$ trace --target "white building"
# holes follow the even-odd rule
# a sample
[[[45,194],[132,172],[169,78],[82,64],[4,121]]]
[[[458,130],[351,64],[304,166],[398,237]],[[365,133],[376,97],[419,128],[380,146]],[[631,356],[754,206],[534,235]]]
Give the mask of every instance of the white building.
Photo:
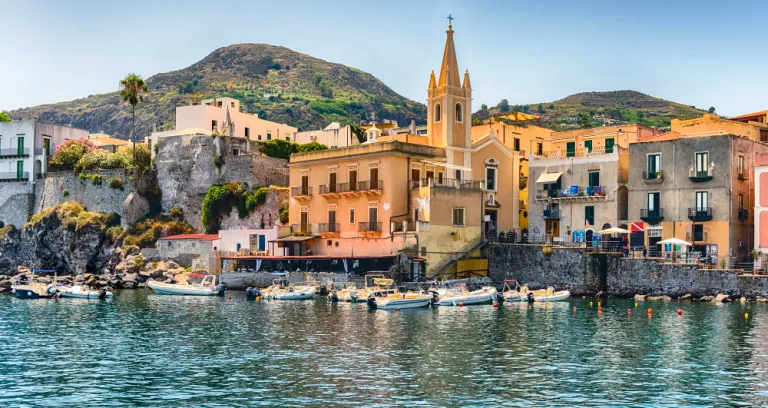
[[[347,147],[360,144],[357,136],[352,130],[351,126],[347,125],[342,127],[339,123],[333,122],[324,129],[298,132],[294,132],[292,136],[292,141],[301,144],[307,144],[315,141],[331,148],[336,148]]]
[[[199,129],[203,129],[209,134],[215,132],[223,135],[246,138],[255,141],[265,141],[278,139],[291,140],[291,136],[299,129],[288,125],[261,119],[255,114],[242,112],[239,100],[226,97],[202,100],[200,104],[181,106],[176,107],[176,125],[174,130],[155,132],[150,136],[151,146],[157,143],[159,137],[181,134],[199,133]],[[225,126],[228,114],[232,127]],[[183,132],[190,128],[195,132]]]
[[[85,130],[64,126],[49,124],[33,120],[23,120],[19,121],[0,122],[0,181],[9,181],[22,182],[27,181],[33,183],[37,177],[42,177],[47,171],[48,157],[54,153],[57,146],[67,140],[74,139],[88,138],[89,132]]]
[[[220,230],[218,234],[218,239],[214,241],[213,245],[216,250],[223,251],[239,252],[245,250],[254,254],[260,252],[264,254],[272,256],[277,255],[285,255],[285,248],[278,248],[274,245],[270,245],[279,237],[289,234],[289,227],[281,227],[275,226],[274,228],[264,229],[240,229]],[[284,234],[280,234],[280,228],[286,230]]]

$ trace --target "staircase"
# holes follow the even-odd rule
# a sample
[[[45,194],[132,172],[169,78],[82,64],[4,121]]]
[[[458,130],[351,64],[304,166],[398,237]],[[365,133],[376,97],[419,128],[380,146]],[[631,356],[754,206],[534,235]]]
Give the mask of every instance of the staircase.
[[[427,273],[429,277],[438,279],[442,277],[454,279],[455,278],[460,278],[455,273],[450,273],[450,268],[455,265],[460,260],[466,259],[469,255],[483,247],[487,241],[484,238],[482,234],[477,237],[465,245],[457,251],[444,257],[434,266],[430,268]]]

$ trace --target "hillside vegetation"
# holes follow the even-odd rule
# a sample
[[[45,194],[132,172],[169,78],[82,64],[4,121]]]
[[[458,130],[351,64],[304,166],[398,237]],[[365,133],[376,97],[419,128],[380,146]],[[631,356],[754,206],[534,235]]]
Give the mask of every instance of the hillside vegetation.
[[[160,130],[173,128],[175,113],[175,107],[215,96],[228,96],[240,99],[246,110],[268,120],[295,126],[302,130],[322,128],[334,121],[352,125],[368,118],[375,112],[378,119],[394,119],[403,124],[409,123],[412,117],[426,118],[425,106],[402,97],[373,76],[357,69],[319,59],[281,47],[259,44],[239,44],[218,49],[200,61],[184,69],[155,75],[147,79],[150,96],[137,105],[137,136],[148,135],[155,125]],[[38,118],[43,121],[88,129],[92,132],[104,132],[127,140],[130,133],[130,108],[120,100],[119,93],[115,91],[71,101],[16,110],[7,113],[14,119]],[[116,89],[120,78],[115,78]]]

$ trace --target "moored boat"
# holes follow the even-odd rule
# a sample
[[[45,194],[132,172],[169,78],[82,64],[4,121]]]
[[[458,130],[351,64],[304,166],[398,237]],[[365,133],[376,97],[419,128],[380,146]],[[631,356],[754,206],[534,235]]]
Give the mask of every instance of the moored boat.
[[[449,288],[441,298],[438,294],[437,306],[460,306],[492,303],[496,297],[498,292],[496,288],[489,286],[484,287],[478,290],[470,291],[462,284],[450,289]]]
[[[27,278],[27,282],[23,284],[16,284],[11,286],[12,292],[20,299],[32,299],[51,298],[57,296],[58,292],[56,285],[56,270],[33,270],[31,274]],[[53,283],[40,282],[36,277],[40,274],[53,274]]]
[[[553,287],[549,286],[546,290],[544,294],[534,294],[533,298],[535,302],[551,302],[562,301],[566,300],[570,297],[570,293],[568,290],[560,291],[555,291]]]
[[[411,292],[401,293],[394,287],[394,280],[385,278],[376,278],[372,280],[374,285],[370,289],[367,301],[369,308],[374,309],[381,309],[385,310],[418,308],[428,306],[432,299],[431,294]]]
[[[110,299],[113,297],[113,293],[103,289],[98,290],[92,289],[86,285],[75,285],[70,287],[64,286],[57,287],[60,296],[64,298],[100,299]]]
[[[269,299],[282,300],[305,300],[314,298],[317,290],[317,286],[303,285],[296,285],[290,284],[287,279],[277,279],[273,280],[273,284],[264,291],[264,293]]]
[[[223,295],[225,289],[223,284],[216,284],[216,275],[208,275],[190,274],[191,277],[204,277],[199,284],[191,284],[188,282],[175,284],[160,282],[152,280],[148,281],[147,286],[153,290],[157,295],[175,295],[198,296],[212,296]]]
[[[536,295],[545,295],[547,290],[530,290],[527,284],[521,285],[515,280],[504,280],[503,297],[506,302],[516,302],[533,301]]]

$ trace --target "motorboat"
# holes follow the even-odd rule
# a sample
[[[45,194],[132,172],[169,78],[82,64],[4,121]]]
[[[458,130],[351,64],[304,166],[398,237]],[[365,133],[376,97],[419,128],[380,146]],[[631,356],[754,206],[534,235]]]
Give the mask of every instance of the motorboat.
[[[491,286],[481,287],[483,288],[470,292],[464,284],[460,284],[446,291],[444,296],[440,297],[439,292],[435,292],[438,296],[436,304],[440,306],[460,306],[492,303],[496,297],[498,292],[496,288]]]
[[[365,276],[365,288],[360,288],[349,292],[351,302],[365,302],[372,296],[377,297],[381,297],[398,293],[397,289],[393,285],[393,280],[385,277],[383,274],[369,274]]]
[[[99,299],[110,299],[113,297],[113,293],[103,289],[98,290],[90,288],[88,285],[75,285],[70,287],[62,286],[57,287],[60,297],[67,298]]]
[[[357,286],[351,282],[346,284],[344,288],[339,290],[333,289],[328,293],[328,300],[332,302],[339,302],[337,301],[349,302],[353,301],[352,296],[357,296]]]
[[[537,293],[533,295],[534,302],[551,302],[562,301],[567,300],[570,296],[570,292],[567,290],[559,291],[555,291],[553,287],[549,286],[546,290],[544,294]]]
[[[55,270],[33,270],[27,278],[26,284],[16,284],[11,286],[12,292],[20,299],[32,299],[51,298],[57,296],[58,292],[56,285],[56,280],[57,278]],[[53,274],[53,282],[51,283],[40,282],[36,276],[41,274]]]
[[[367,300],[369,308],[374,309],[391,310],[427,307],[432,300],[432,295],[425,293],[410,292],[400,293],[394,286],[394,280],[386,278],[375,278],[373,281],[374,286],[371,287]]]
[[[305,300],[314,298],[318,287],[307,285],[300,285],[290,284],[287,279],[282,278],[273,280],[273,284],[264,291],[265,295],[270,299],[281,300]]]
[[[190,274],[190,277],[196,278],[203,277],[199,283],[192,283],[188,282],[174,284],[161,282],[152,280],[148,281],[147,286],[153,290],[157,295],[176,295],[199,296],[214,296],[223,295],[225,288],[223,284],[216,284],[216,275]]]
[[[530,290],[527,284],[521,285],[515,280],[504,280],[503,297],[506,302],[516,302],[533,301],[536,295],[545,295],[547,290]]]

